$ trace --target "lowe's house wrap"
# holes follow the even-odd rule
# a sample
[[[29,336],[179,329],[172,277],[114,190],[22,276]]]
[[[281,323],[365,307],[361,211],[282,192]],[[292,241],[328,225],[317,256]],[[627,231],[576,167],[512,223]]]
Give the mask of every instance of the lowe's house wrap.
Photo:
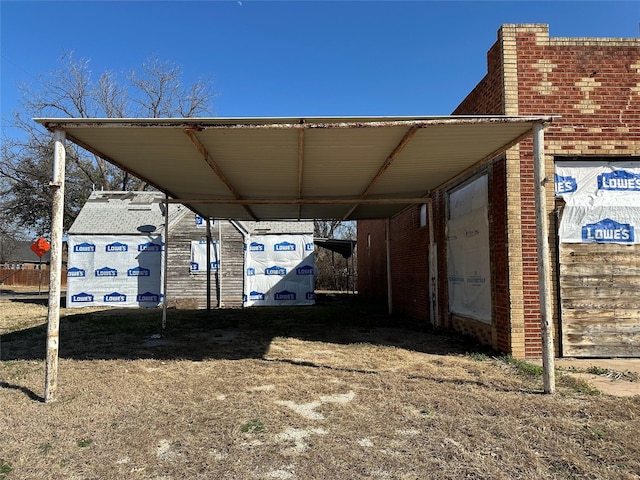
[[[556,196],[563,198],[566,204],[563,210],[559,231],[560,240],[565,243],[608,243],[631,244],[640,243],[640,162],[618,162],[596,161],[582,162],[558,161],[555,167],[555,190]]]
[[[206,268],[207,258],[207,244],[206,240],[200,240],[198,241],[191,241],[191,248],[190,271],[191,274],[206,274],[207,270]],[[211,241],[210,244],[210,271],[214,272],[218,270],[220,265],[219,243]]]
[[[249,243],[245,245],[245,279],[244,306],[277,305],[308,305],[314,303],[314,253],[313,235],[264,235],[260,236],[251,236]]]
[[[484,175],[450,193],[449,200],[449,218],[447,223],[448,257],[449,302],[451,312],[487,323],[491,322],[490,249],[489,240],[487,175]]]
[[[163,246],[160,236],[123,235],[119,236],[74,235],[69,237],[69,246],[67,284],[67,307],[76,307],[106,305],[128,307],[156,307],[161,303],[162,267],[162,254]]]

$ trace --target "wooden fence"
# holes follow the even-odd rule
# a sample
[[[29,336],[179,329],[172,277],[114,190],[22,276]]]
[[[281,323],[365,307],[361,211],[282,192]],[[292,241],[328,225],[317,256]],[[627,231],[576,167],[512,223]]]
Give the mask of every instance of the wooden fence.
[[[48,265],[43,265],[42,270],[34,269],[21,269],[23,270],[14,269],[0,268],[0,282],[4,287],[19,286],[31,286],[36,287],[40,284],[43,288],[48,289],[49,279],[49,270]],[[66,268],[61,271],[62,286],[66,288]]]

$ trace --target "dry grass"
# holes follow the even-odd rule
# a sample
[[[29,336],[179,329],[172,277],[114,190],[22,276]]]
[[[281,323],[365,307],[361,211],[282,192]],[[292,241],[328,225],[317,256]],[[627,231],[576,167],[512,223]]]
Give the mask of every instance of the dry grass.
[[[534,372],[465,341],[445,334],[390,324],[388,318],[360,305],[318,305],[313,307],[202,312],[170,311],[166,336],[155,339],[161,317],[158,311],[97,311],[66,316],[61,323],[61,355],[57,401],[48,405],[40,402],[44,375],[45,327],[35,326],[2,336],[0,371],[0,479],[353,479],[376,478],[401,479],[538,479],[639,479],[640,465],[640,397],[617,398],[588,391],[561,376],[557,396],[541,395],[542,379]],[[13,303],[3,302],[0,328],[13,329],[8,311],[14,309],[18,329],[30,324],[29,314],[21,315]]]

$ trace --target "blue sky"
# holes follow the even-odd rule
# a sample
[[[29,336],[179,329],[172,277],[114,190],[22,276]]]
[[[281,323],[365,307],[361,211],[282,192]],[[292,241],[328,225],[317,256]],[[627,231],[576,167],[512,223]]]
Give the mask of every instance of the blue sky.
[[[494,1],[410,1],[291,1],[287,2],[238,0],[216,1],[0,1],[2,126],[7,115],[19,108],[17,83],[37,84],[38,76],[60,67],[59,60],[64,51],[73,51],[76,58],[88,58],[95,78],[107,69],[119,75],[137,68],[153,54],[183,67],[186,83],[201,77],[213,78],[216,93],[215,115],[223,117],[351,116],[377,115],[408,116],[449,114],[486,73],[486,52],[496,40],[496,32],[503,23],[547,23],[552,37],[639,37],[640,2],[636,1]]]

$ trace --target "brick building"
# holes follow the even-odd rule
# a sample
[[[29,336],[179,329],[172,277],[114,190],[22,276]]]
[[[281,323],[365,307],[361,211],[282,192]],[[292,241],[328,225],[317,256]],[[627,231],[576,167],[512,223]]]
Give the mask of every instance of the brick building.
[[[471,335],[497,349],[523,359],[542,356],[532,144],[530,137],[500,156],[487,161],[430,192],[429,203],[409,208],[389,220],[392,309],[433,324]],[[560,166],[583,166],[588,172],[604,166],[618,172],[640,168],[640,40],[603,38],[550,38],[547,25],[503,25],[498,32],[498,40],[487,53],[487,74],[452,114],[457,115],[553,115],[558,117],[545,130],[546,178],[552,179]],[[547,188],[546,208],[549,216],[554,312],[553,322],[557,356],[640,356],[640,242],[566,241],[557,235],[565,204],[563,196]],[[358,288],[361,296],[371,299],[387,297],[385,220],[358,221]],[[466,231],[469,237],[478,234],[476,243],[453,243],[451,231],[457,228],[459,204],[461,218],[476,215],[476,227]],[[462,261],[477,263],[475,281],[468,289],[454,266]],[[627,195],[623,203],[635,212],[640,212],[640,201]],[[484,277],[482,271],[484,258],[488,269]],[[640,180],[640,174],[624,172]]]

